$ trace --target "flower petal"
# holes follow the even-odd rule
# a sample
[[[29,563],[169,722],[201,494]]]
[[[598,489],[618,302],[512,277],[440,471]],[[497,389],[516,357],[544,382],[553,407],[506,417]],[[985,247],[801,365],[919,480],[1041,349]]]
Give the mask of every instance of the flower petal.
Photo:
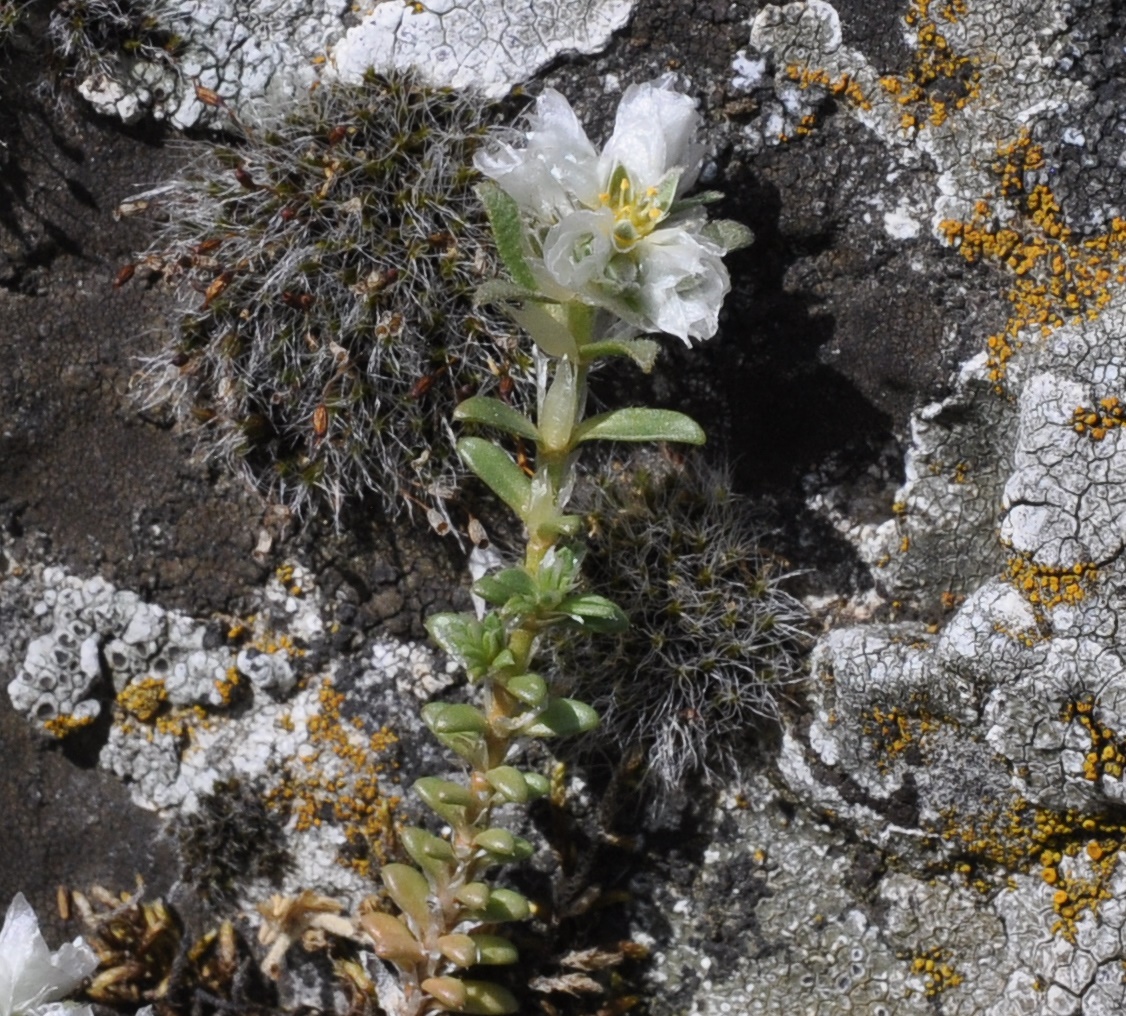
[[[640,306],[652,329],[675,335],[690,346],[692,339],[710,339],[718,329],[718,314],[724,298],[730,290],[730,278],[722,260],[723,251],[720,247],[684,229],[657,230],[639,244],[642,270]]]
[[[40,933],[36,914],[20,892],[12,901],[0,933],[0,1014],[20,1014],[58,1000],[72,991],[97,968],[98,962],[92,950],[80,937],[52,954]]]
[[[616,166],[621,165],[627,170],[636,191],[657,185],[670,169],[679,168],[683,170],[677,189],[678,196],[692,187],[698,177],[705,149],[695,138],[703,122],[692,98],[671,89],[671,80],[666,77],[653,82],[631,85],[624,94],[618,108],[613,134],[604,149],[599,162],[600,177],[608,181]]]
[[[474,162],[479,171],[493,179],[526,211],[543,221],[552,221],[571,210],[576,203],[594,205],[598,204],[599,182],[597,172],[598,156],[567,100],[555,90],[546,88],[537,101],[535,112],[530,116],[526,147],[520,148],[502,142],[476,154]]]
[[[614,215],[607,207],[596,211],[582,210],[573,212],[547,231],[543,246],[544,265],[551,280],[560,286],[574,293],[582,293],[592,281],[603,276],[614,250],[611,236],[614,225]]]

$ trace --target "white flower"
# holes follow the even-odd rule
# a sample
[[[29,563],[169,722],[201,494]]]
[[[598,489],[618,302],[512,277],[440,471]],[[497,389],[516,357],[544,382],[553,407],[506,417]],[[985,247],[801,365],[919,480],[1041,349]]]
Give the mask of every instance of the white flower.
[[[98,961],[90,947],[79,937],[52,954],[40,932],[37,917],[21,892],[15,896],[7,912],[0,934],[0,1016],[93,1016],[90,1007],[64,1003],[58,1001],[76,989],[97,967]]]
[[[609,310],[636,332],[666,331],[686,341],[711,337],[718,328],[718,311],[731,283],[721,259],[726,249],[703,234],[707,218],[697,206],[672,212],[673,205],[698,179],[704,148],[696,139],[702,120],[690,98],[671,89],[667,81],[661,80],[627,88],[618,108],[613,134],[599,155],[564,97],[550,88],[542,94],[530,119],[524,147],[502,142],[477,155],[475,164],[517,203],[533,235],[528,262],[544,295],[563,302],[574,300]]]

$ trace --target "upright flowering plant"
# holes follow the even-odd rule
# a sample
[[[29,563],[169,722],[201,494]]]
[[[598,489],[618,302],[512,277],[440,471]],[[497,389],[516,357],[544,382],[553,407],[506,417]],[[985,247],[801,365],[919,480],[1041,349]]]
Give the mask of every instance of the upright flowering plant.
[[[599,360],[625,356],[650,370],[659,346],[644,333],[669,332],[688,342],[715,334],[720,306],[731,285],[721,255],[751,240],[748,230],[732,222],[708,222],[701,205],[716,195],[684,196],[699,176],[704,149],[696,138],[701,122],[691,100],[661,81],[630,87],[621,101],[613,134],[601,153],[594,149],[565,98],[550,89],[541,95],[524,136],[499,139],[476,159],[479,170],[492,180],[479,189],[510,278],[484,285],[479,300],[502,303],[536,343],[538,397],[535,421],[493,397],[472,397],[457,407],[456,418],[534,443],[534,469],[527,473],[499,443],[471,435],[457,445],[468,467],[522,520],[528,537],[523,562],[477,580],[473,589],[491,608],[482,616],[453,613],[434,614],[427,622],[429,633],[480,689],[482,706],[436,702],[424,707],[423,720],[439,740],[463,761],[462,781],[423,777],[413,788],[449,831],[442,837],[418,826],[401,830],[401,844],[414,863],[384,865],[381,881],[399,913],[370,913],[360,918],[380,958],[398,970],[397,979],[383,966],[375,970],[382,1007],[401,1016],[415,1016],[436,1010],[480,1014],[513,1013],[519,1004],[508,988],[473,975],[474,968],[515,963],[517,951],[495,926],[529,916],[531,905],[520,893],[486,883],[487,869],[531,856],[533,845],[492,822],[497,804],[525,804],[550,789],[545,776],[520,768],[520,741],[590,731],[599,721],[591,706],[558,694],[534,669],[538,639],[548,628],[567,627],[577,634],[621,630],[629,621],[615,604],[581,588],[580,518],[566,512],[581,445],[593,440],[704,442],[704,433],[693,420],[673,410],[622,408],[585,418],[586,373]]]

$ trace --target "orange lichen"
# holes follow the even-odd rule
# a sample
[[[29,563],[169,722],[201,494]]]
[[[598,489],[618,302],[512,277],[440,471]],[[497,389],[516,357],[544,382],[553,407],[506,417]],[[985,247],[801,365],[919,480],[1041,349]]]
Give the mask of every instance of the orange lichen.
[[[325,679],[318,692],[319,712],[306,721],[307,739],[300,755],[287,764],[281,783],[266,794],[267,804],[293,817],[295,830],[300,834],[329,821],[343,829],[347,842],[339,861],[364,876],[373,874],[373,866],[387,861],[395,839],[395,812],[401,800],[397,795],[385,795],[380,785],[387,770],[398,765],[387,757],[397,738],[386,726],[367,736],[359,728],[363,725],[340,715],[346,696]]]
[[[872,105],[865,95],[859,83],[848,73],[844,73],[834,78],[825,69],[808,67],[796,64],[787,65],[786,73],[790,80],[795,81],[801,90],[806,90],[812,87],[822,88],[833,96],[847,99],[855,106],[863,110],[870,110]],[[803,121],[807,128],[812,127],[816,120],[807,116]],[[800,125],[797,133],[802,133]]]
[[[912,959],[912,970],[924,976],[924,992],[927,998],[933,998],[963,983],[964,977],[958,973],[948,958],[948,952],[940,947],[936,947],[923,952],[916,953]]]
[[[943,722],[922,708],[910,713],[897,707],[885,711],[877,706],[862,715],[862,731],[877,756],[877,765],[885,769],[888,760],[894,759],[905,752],[912,745],[917,744],[924,735],[938,729]]]
[[[911,65],[903,76],[890,75],[880,78],[881,87],[904,109],[901,119],[901,129],[910,130],[942,126],[953,112],[960,111],[980,96],[981,71],[979,58],[956,54],[931,11],[933,0],[913,0],[905,17],[906,24],[915,29],[916,39]],[[964,0],[948,0],[938,9],[937,18],[949,23],[955,22],[968,11]]]
[[[1096,407],[1077,406],[1073,413],[1073,428],[1077,434],[1086,434],[1092,441],[1101,441],[1114,428],[1126,425],[1126,409],[1117,397],[1110,396],[1101,400]]]
[[[169,700],[164,680],[150,676],[128,684],[116,695],[116,702],[128,714],[143,723],[151,723]]]
[[[968,879],[984,865],[999,867],[1007,871],[1030,874],[1038,867],[1057,918],[1050,931],[1074,943],[1077,921],[1083,912],[1096,913],[1100,902],[1110,898],[1109,886],[1126,834],[1126,825],[1074,810],[1059,812],[1034,807],[1021,797],[1014,797],[1005,807],[989,806],[971,820],[959,819],[951,809],[943,813],[939,835],[958,850],[966,860],[956,862],[953,869]],[[980,875],[971,882],[982,893],[992,892],[995,884]],[[1090,864],[1093,878],[1079,873],[1085,859]]]
[[[1065,324],[1094,319],[1111,300],[1110,286],[1126,283],[1126,219],[1114,218],[1107,232],[1082,241],[1075,238],[1060,216],[1061,208],[1050,188],[1040,182],[1030,186],[1025,174],[1044,169],[1044,154],[1025,129],[1013,142],[998,147],[998,158],[992,168],[1000,181],[997,194],[977,202],[970,221],[944,220],[938,228],[968,262],[991,261],[1004,265],[1016,276],[1007,298],[1013,307],[1004,328],[987,339],[989,377],[1000,394],[1009,361],[1021,344],[1018,334],[1027,328],[1037,328],[1043,337]],[[993,200],[1007,211],[1003,216]]]
[[[227,670],[223,678],[214,681],[214,687],[223,707],[229,706],[233,700],[241,683],[241,676],[236,666],[232,665]]]
[[[96,718],[92,715],[76,716],[64,712],[43,723],[44,730],[49,734],[58,739],[62,739],[92,724]]]
[[[1092,563],[1077,563],[1069,568],[1059,568],[1036,564],[1024,555],[1018,555],[1010,559],[1003,578],[1020,590],[1035,608],[1052,608],[1062,603],[1074,604],[1083,600],[1087,593],[1087,588],[1098,579],[1098,567]]]
[[[1126,743],[1110,728],[1098,719],[1097,706],[1093,698],[1087,697],[1067,704],[1060,718],[1066,723],[1077,722],[1086,730],[1090,741],[1090,747],[1084,759],[1084,777],[1093,783],[1106,775],[1121,780],[1126,763]]]

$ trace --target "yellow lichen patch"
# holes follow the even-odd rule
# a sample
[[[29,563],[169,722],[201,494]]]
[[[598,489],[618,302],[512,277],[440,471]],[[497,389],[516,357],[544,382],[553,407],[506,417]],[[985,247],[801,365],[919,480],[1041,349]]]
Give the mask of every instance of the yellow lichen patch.
[[[318,691],[319,712],[306,721],[307,738],[301,754],[287,764],[281,783],[266,794],[267,804],[293,817],[297,833],[305,832],[328,821],[343,830],[347,844],[338,860],[365,877],[374,874],[373,868],[387,861],[395,840],[395,813],[401,799],[396,795],[385,795],[380,786],[387,770],[398,766],[388,755],[398,738],[385,726],[369,736],[362,731],[363,724],[341,716],[345,696],[326,679]]]
[[[1084,758],[1084,777],[1093,783],[1106,775],[1121,780],[1126,762],[1126,741],[1120,738],[1115,731],[1099,720],[1097,705],[1093,698],[1088,697],[1067,704],[1061,715],[1061,720],[1066,723],[1077,722],[1085,729],[1090,740],[1090,747]]]
[[[159,733],[179,739],[189,737],[196,728],[206,728],[211,726],[212,721],[206,709],[199,704],[190,706],[173,708],[166,713],[157,716],[153,728]],[[152,734],[150,730],[147,734],[148,739],[152,741]]]
[[[815,115],[804,115],[799,122],[795,132],[799,136],[808,136],[816,126],[817,121]]]
[[[289,594],[296,597],[303,595],[304,591],[300,584],[293,581],[296,574],[296,568],[291,564],[282,564],[275,571],[275,576],[280,583],[284,586]]]
[[[947,590],[942,592],[940,599],[941,606],[944,612],[951,612],[961,605],[966,598],[965,594],[956,593],[951,590]]]
[[[138,681],[133,681],[126,685],[116,697],[116,702],[126,713],[143,723],[152,723],[167,702],[168,695],[165,683],[162,679],[149,676]]]
[[[950,961],[948,950],[937,947],[915,954],[912,959],[912,970],[924,977],[924,992],[927,998],[936,997],[944,992],[961,984],[965,978],[954,967]]]
[[[1005,573],[1002,577],[1020,590],[1034,607],[1051,608],[1063,603],[1074,604],[1084,600],[1088,587],[1098,579],[1098,568],[1092,563],[1078,563],[1068,568],[1058,568],[1035,564],[1027,556],[1019,555],[1010,559]]]
[[[1100,902],[1110,897],[1109,886],[1126,834],[1126,826],[1101,815],[1088,815],[1075,810],[1060,812],[1034,807],[1020,797],[1015,797],[1005,806],[988,807],[972,819],[962,819],[949,810],[943,813],[938,834],[957,849],[962,858],[953,867],[981,892],[992,892],[996,884],[983,876],[973,877],[983,865],[999,867],[1005,871],[1031,874],[1037,867],[1057,918],[1050,929],[1070,941],[1074,941],[1077,921],[1083,912],[1096,913]],[[1089,864],[1094,877],[1081,874],[1079,869]]]
[[[297,646],[292,637],[286,633],[266,632],[257,633],[249,645],[265,653],[272,654],[283,652],[291,658],[300,658],[306,655],[306,650]]]
[[[236,666],[232,665],[227,670],[223,678],[215,680],[214,687],[223,708],[228,707],[232,702],[241,683],[241,676]]]
[[[930,0],[913,0],[905,17],[906,24],[915,30],[916,40],[911,65],[903,76],[886,76],[880,79],[881,86],[904,110],[901,119],[901,129],[911,130],[942,126],[952,113],[963,109],[981,94],[981,72],[979,58],[957,54],[942,31],[941,22],[954,23],[968,11],[964,0],[948,0],[938,6]]]
[[[1020,344],[1018,334],[1027,328],[1038,328],[1043,337],[1066,323],[1094,319],[1111,299],[1110,286],[1126,283],[1126,219],[1113,218],[1108,231],[1085,240],[1076,240],[1060,216],[1061,208],[1050,188],[1041,183],[1030,186],[1025,174],[1044,169],[1044,155],[1025,129],[1013,142],[998,147],[998,157],[992,168],[999,181],[998,192],[978,202],[969,221],[945,220],[938,228],[968,262],[990,261],[1004,265],[1015,277],[1007,298],[1013,307],[1004,328],[987,339],[989,378],[1000,393],[1009,361]]]
[[[1117,427],[1122,427],[1126,422],[1126,409],[1117,397],[1102,398],[1096,407],[1077,406],[1073,412],[1073,428],[1077,434],[1086,434],[1092,441],[1102,441],[1108,432]]]
[[[796,82],[801,90],[806,90],[812,87],[822,88],[831,95],[847,99],[855,106],[863,110],[870,110],[872,105],[865,95],[859,83],[848,73],[844,73],[834,78],[824,69],[807,67],[796,64],[787,65],[786,72],[788,79]],[[812,119],[808,117],[802,121],[808,129],[814,126],[813,122],[806,122]],[[798,133],[803,133],[799,124]]]
[[[877,706],[861,715],[863,735],[870,743],[877,758],[877,766],[886,768],[887,762],[903,754],[910,746],[918,744],[923,736],[939,728],[943,722],[923,709],[916,710],[911,713],[897,707],[886,711]]]
[[[75,716],[71,714],[63,713],[47,721],[43,724],[45,732],[58,739],[62,739],[88,726],[94,722],[95,717],[91,715]]]
[[[1046,636],[1036,628],[1024,629],[1013,629],[999,623],[994,623],[992,630],[1030,649],[1046,641]]]

